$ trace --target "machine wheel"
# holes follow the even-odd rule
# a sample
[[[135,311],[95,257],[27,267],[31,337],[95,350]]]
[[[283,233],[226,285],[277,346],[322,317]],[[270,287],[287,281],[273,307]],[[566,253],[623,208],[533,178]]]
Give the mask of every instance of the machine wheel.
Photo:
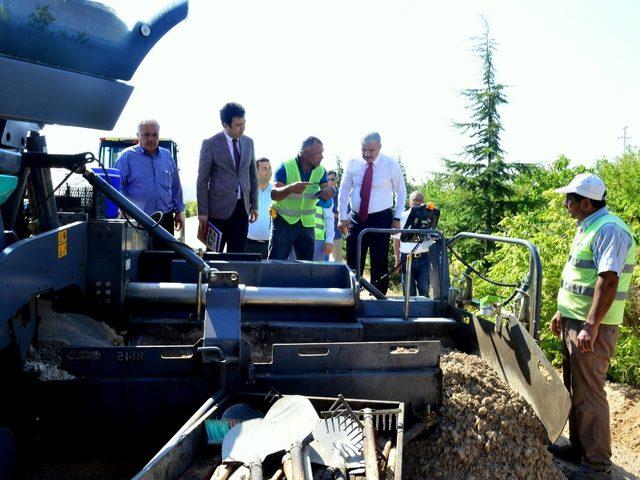
[[[10,479],[14,478],[16,468],[17,454],[15,439],[12,433],[8,428],[0,427],[0,479]]]

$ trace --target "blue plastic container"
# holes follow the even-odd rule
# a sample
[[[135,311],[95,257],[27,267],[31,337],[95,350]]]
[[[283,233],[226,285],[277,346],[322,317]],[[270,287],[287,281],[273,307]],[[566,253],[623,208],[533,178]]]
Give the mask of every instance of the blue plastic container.
[[[99,191],[94,197],[94,202],[98,203],[96,206],[97,218],[117,218],[118,214],[118,207],[109,200],[105,198]],[[121,180],[120,171],[114,168],[92,168],[93,172],[107,182],[117,190],[120,190],[120,184]],[[104,170],[106,170],[107,174],[106,176]]]

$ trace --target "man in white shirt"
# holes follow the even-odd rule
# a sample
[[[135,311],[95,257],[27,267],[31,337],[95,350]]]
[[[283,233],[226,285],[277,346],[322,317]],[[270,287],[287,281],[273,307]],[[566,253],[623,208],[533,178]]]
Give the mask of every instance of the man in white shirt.
[[[316,222],[315,231],[315,240],[313,261],[329,261],[329,256],[333,250],[334,233],[333,210],[333,206],[323,208],[323,207],[317,205],[315,217]]]
[[[259,204],[258,219],[254,222],[249,224],[247,239],[245,246],[245,253],[260,253],[263,259],[267,258],[268,254],[271,220],[269,213],[271,202],[271,196],[272,184],[270,183],[272,175],[272,168],[269,159],[263,157],[256,161],[258,180],[258,206]]]
[[[339,194],[339,210],[341,229],[344,233],[348,232],[346,239],[347,249],[347,263],[352,269],[356,268],[357,239],[361,231],[366,228],[399,228],[401,215],[406,201],[406,187],[400,165],[393,159],[380,153],[381,139],[377,132],[371,132],[362,139],[362,158],[353,159],[347,164]],[[360,272],[364,270],[366,255],[370,250],[371,281],[385,295],[388,289],[388,258],[390,234],[369,233],[363,238],[362,245]]]
[[[420,295],[425,297],[429,297],[430,269],[430,264],[428,254],[429,246],[434,242],[431,240],[426,240],[418,245],[416,242],[401,242],[399,233],[393,235],[395,264],[402,263],[402,281],[403,293],[406,293],[406,280],[407,276],[406,259],[409,253],[413,254],[411,265],[410,296]],[[418,191],[413,191],[410,196],[410,207],[418,207],[424,205],[424,195]],[[400,222],[402,228],[408,228],[405,226],[412,208],[409,208],[402,214]]]

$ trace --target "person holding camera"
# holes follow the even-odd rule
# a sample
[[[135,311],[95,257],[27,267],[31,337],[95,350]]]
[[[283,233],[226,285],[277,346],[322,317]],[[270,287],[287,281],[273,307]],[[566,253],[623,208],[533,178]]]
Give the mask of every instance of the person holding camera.
[[[401,234],[393,234],[394,255],[396,264],[401,263],[401,275],[403,291],[406,295],[407,282],[406,281],[407,277],[406,260],[409,253],[413,254],[411,265],[410,286],[410,296],[421,295],[419,296],[429,297],[430,276],[430,263],[428,253],[429,247],[432,242],[426,241],[420,243],[412,242],[401,242]],[[412,208],[419,207],[427,208],[424,204],[424,195],[419,191],[413,191],[410,196],[410,208],[403,212],[400,219],[401,229],[408,228],[407,223]]]
[[[275,185],[271,192],[271,198],[274,202],[271,209],[272,223],[268,259],[286,260],[293,249],[298,260],[312,261],[314,255],[316,206],[331,207],[331,200],[334,195],[334,190],[328,183],[326,171],[320,164],[323,158],[323,144],[317,137],[309,137],[302,142],[299,154],[295,158],[283,163],[275,173]]]

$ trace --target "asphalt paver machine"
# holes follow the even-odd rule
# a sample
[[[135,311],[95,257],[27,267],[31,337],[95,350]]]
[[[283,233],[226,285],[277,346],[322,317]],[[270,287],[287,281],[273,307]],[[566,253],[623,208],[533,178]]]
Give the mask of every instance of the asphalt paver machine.
[[[0,380],[0,469],[9,473],[18,458],[29,462],[64,455],[77,457],[155,451],[204,401],[237,392],[247,395],[270,392],[326,398],[350,398],[403,403],[406,426],[439,407],[442,401],[442,374],[438,362],[444,347],[482,355],[492,367],[530,402],[554,440],[567,420],[568,398],[562,384],[536,344],[540,300],[541,268],[537,251],[529,242],[467,233],[448,240],[436,230],[421,232],[430,237],[432,298],[389,299],[344,264],[262,261],[255,255],[197,253],[167,233],[87,165],[96,159],[91,153],[48,152],[41,129],[48,123],[107,130],[112,129],[132,92],[129,79],[150,49],[165,33],[187,16],[187,1],[170,1],[146,18],[127,18],[123,12],[93,1],[42,2],[23,0],[0,4],[0,220]],[[518,243],[530,253],[530,269],[514,303],[514,311],[488,320],[464,308],[468,295],[450,283],[448,247],[463,238]],[[80,341],[63,344],[54,359],[67,376],[45,380],[25,371],[25,363],[41,345],[42,303],[47,302],[55,312],[80,314],[110,326],[124,339],[119,346],[98,346]],[[125,213],[128,219],[84,219],[62,225],[50,169],[62,168],[81,176]],[[162,238],[170,250],[157,252],[149,248],[151,236]]]

